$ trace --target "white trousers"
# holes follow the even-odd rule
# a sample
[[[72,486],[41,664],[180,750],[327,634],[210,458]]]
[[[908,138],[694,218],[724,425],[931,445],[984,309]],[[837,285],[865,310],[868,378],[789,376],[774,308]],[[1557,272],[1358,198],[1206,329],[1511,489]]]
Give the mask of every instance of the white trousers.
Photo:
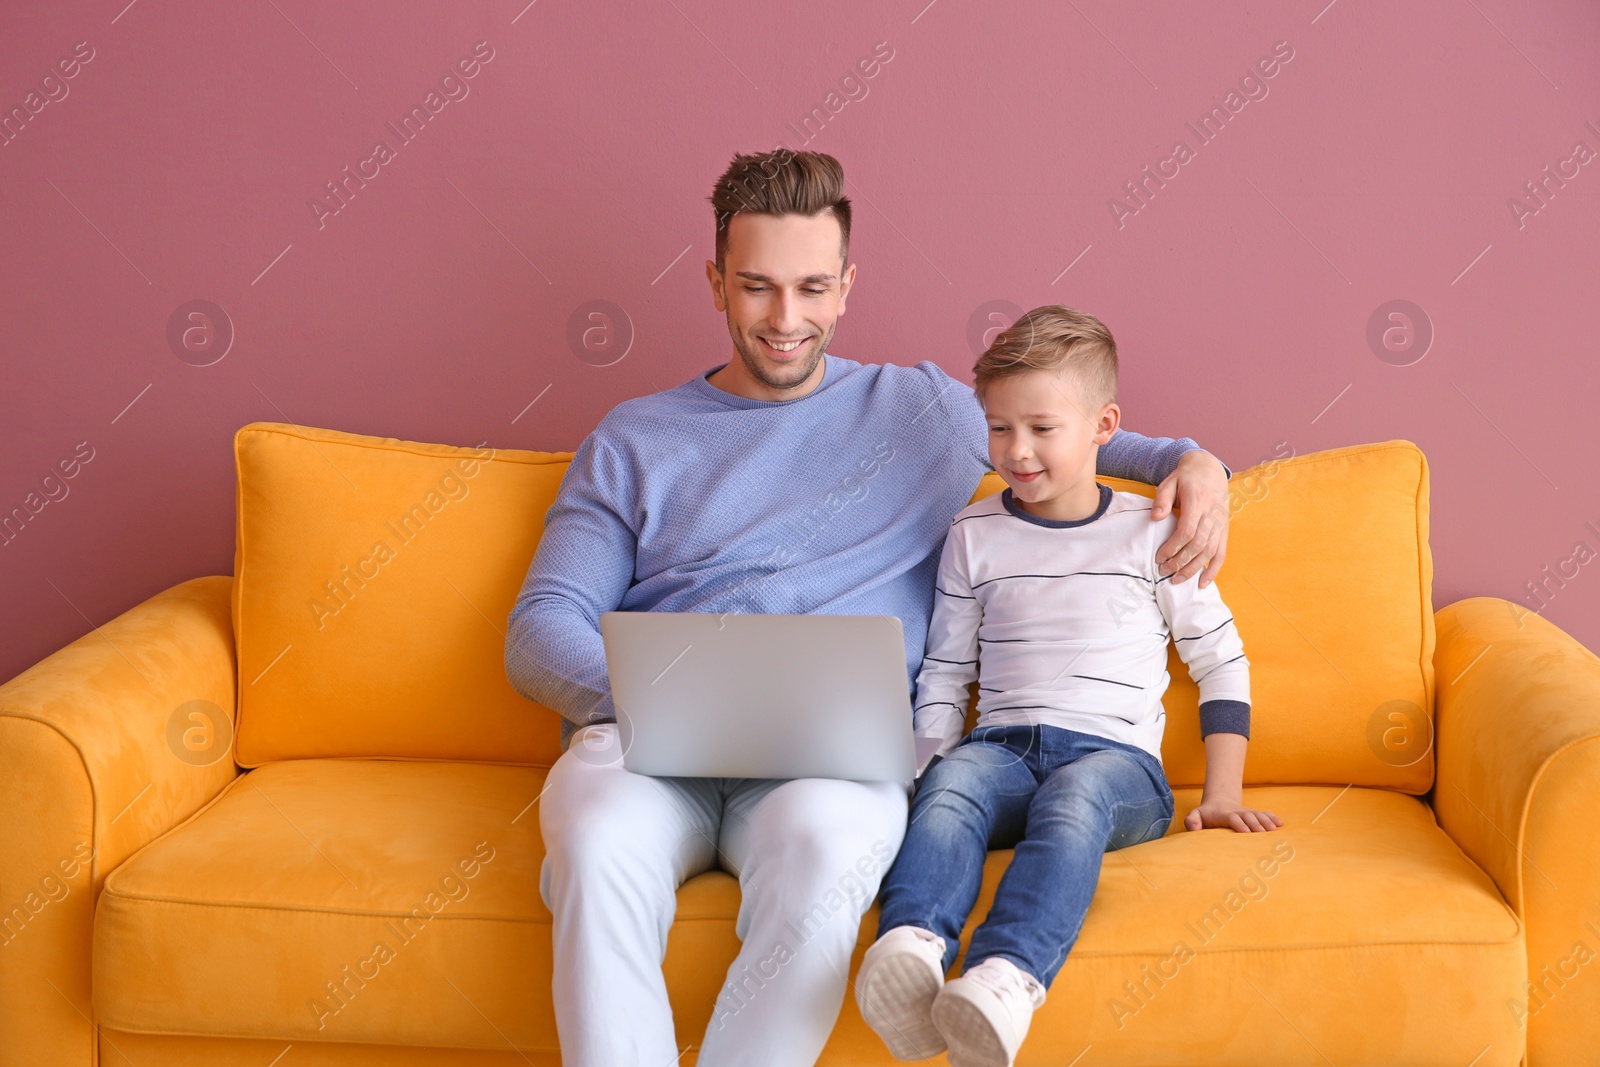
[[[698,1067],[808,1067],[816,1061],[840,1012],[860,922],[903,839],[909,805],[904,785],[819,779],[774,780],[648,777],[623,769],[615,723],[581,728],[550,772],[540,803],[540,825],[546,850],[539,890],[553,916],[554,1006],[564,1067],[672,1067],[680,1058],[662,967],[680,883],[717,865],[739,878],[743,897],[735,925],[743,948],[729,970],[698,1054]]]

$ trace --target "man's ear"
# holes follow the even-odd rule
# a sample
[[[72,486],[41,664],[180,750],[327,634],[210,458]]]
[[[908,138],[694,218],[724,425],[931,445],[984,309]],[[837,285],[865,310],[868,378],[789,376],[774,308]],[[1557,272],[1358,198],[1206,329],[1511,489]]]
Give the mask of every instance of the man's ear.
[[[718,312],[727,312],[725,289],[721,273],[718,271],[714,260],[707,260],[705,266],[707,278],[710,283],[713,295],[715,308]]]
[[[846,309],[846,299],[855,279],[856,269],[856,264],[849,264],[841,276],[841,289],[838,313],[842,315]]]

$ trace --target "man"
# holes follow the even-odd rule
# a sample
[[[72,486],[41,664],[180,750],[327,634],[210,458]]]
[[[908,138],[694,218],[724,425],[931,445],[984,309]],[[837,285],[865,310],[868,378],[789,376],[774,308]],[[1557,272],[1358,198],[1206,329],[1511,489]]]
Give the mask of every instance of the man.
[[[699,1053],[700,1067],[813,1064],[840,1011],[860,922],[904,833],[908,800],[900,784],[844,781],[650,778],[623,769],[597,616],[609,610],[899,615],[903,623],[909,686],[921,665],[939,556],[948,527],[988,467],[987,424],[971,390],[927,360],[913,367],[861,364],[826,353],[857,271],[848,261],[850,210],[839,162],[822,153],[780,151],[736,156],[710,197],[717,214],[716,258],[705,265],[716,308],[726,316],[734,359],[673,389],[621,403],[583,440],[562,483],[509,623],[505,664],[517,691],[562,713],[563,754],[552,769],[540,807],[546,855],[540,891],[553,916],[554,1002],[563,1062],[574,1067],[669,1067],[680,1057],[661,967],[680,883],[717,865],[738,876],[743,896],[735,928],[744,946],[729,972]],[[1225,554],[1228,469],[1189,440],[1147,439],[1121,430],[1100,451],[1098,472],[1160,483],[1152,520],[1180,505],[1180,523],[1163,550],[1163,572],[1209,584]]]

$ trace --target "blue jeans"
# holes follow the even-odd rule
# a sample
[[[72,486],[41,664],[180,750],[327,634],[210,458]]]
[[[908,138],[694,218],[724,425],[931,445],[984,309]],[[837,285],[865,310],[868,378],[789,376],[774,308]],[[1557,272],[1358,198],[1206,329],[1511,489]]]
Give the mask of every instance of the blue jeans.
[[[1138,747],[1055,726],[1019,726],[979,728],[924,773],[912,804],[908,832],[882,889],[879,935],[904,924],[929,930],[946,939],[944,967],[948,972],[958,952],[960,934],[979,893],[985,859],[989,848],[1016,848],[984,922],[974,931],[967,954],[967,967],[994,956],[1008,960],[1049,987],[1076,940],[1097,884],[1103,853],[1163,836],[1174,814],[1174,800],[1159,761]]]

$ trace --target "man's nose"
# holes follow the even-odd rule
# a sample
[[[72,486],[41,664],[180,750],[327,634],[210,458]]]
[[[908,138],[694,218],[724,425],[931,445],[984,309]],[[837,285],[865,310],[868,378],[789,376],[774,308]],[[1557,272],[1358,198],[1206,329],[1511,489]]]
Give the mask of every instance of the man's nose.
[[[792,338],[801,331],[804,321],[800,307],[798,294],[779,290],[769,318],[773,330],[787,338]]]

